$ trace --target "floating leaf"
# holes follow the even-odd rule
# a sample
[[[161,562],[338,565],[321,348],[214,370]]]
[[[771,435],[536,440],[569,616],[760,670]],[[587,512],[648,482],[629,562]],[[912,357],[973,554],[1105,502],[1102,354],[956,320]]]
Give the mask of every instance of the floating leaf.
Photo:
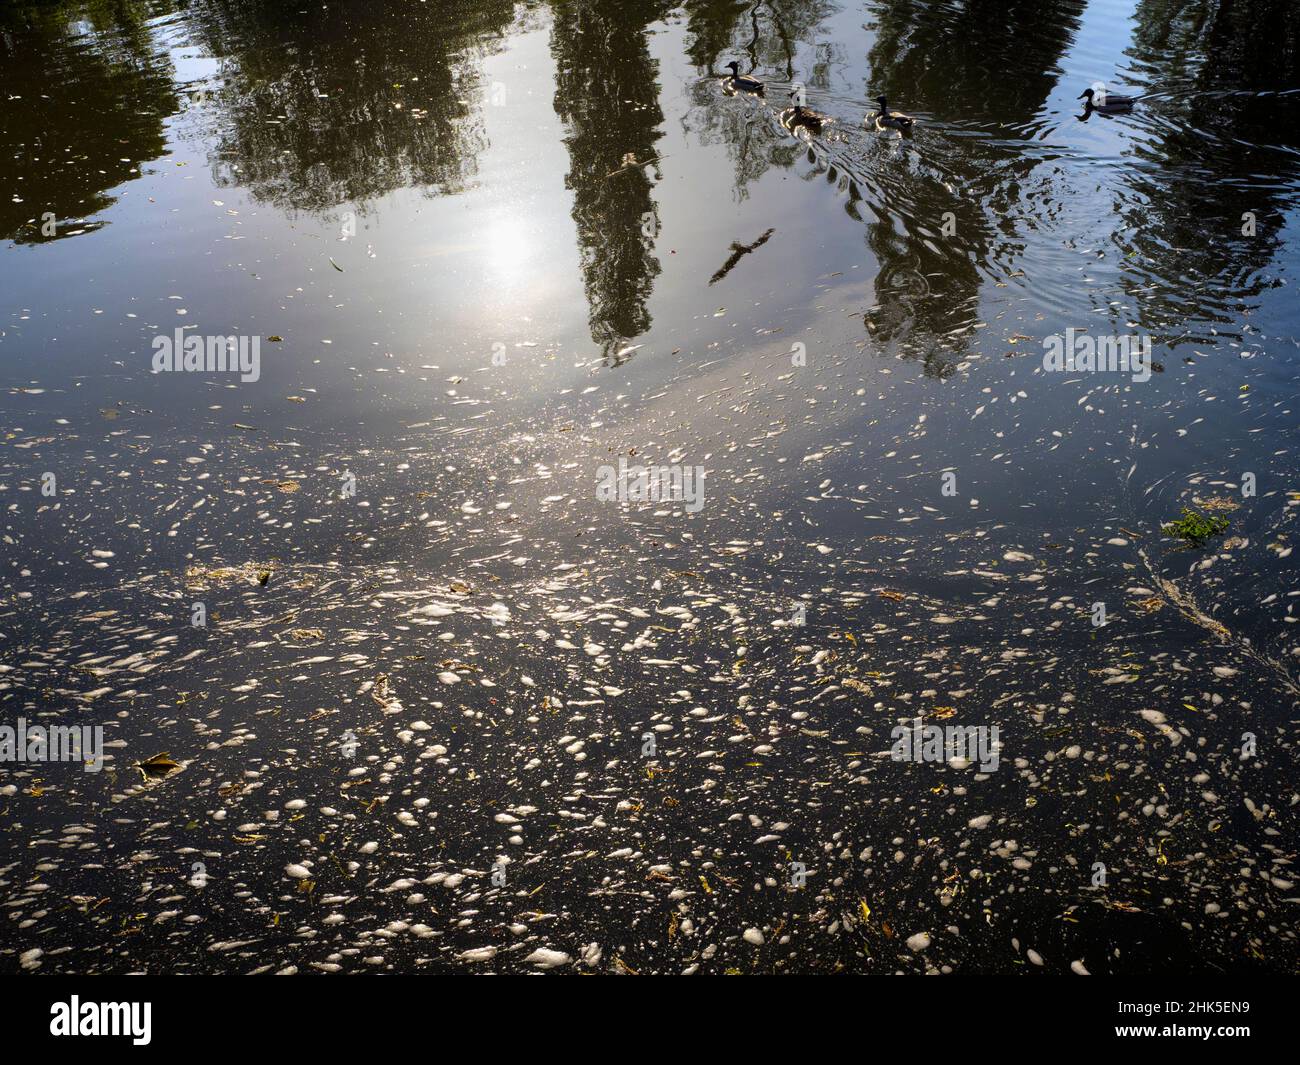
[[[133,764],[139,770],[146,781],[161,779],[175,770],[181,768],[180,764],[171,758],[170,753],[164,752]]]

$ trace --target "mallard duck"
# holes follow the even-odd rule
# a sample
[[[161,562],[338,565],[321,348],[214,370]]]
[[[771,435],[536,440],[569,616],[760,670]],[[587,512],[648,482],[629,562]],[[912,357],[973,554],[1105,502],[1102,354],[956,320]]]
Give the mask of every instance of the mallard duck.
[[[883,95],[876,98],[879,105],[879,111],[873,114],[869,114],[866,121],[870,124],[874,124],[875,128],[879,130],[894,129],[902,131],[911,130],[915,124],[913,118],[903,113],[889,110],[887,106],[887,98]]]
[[[732,71],[731,75],[722,79],[722,86],[725,91],[733,93],[740,92],[758,95],[763,95],[765,91],[764,83],[751,78],[740,75],[738,62],[732,61],[725,66]]]
[[[824,125],[834,122],[833,117],[806,107],[796,102],[792,107],[784,109],[780,114],[779,118],[782,126],[793,133],[800,127],[806,128],[813,134],[819,133]],[[790,93],[791,100],[797,100],[800,95],[800,90],[796,89]]]
[[[1093,102],[1097,95],[1093,88],[1088,88],[1077,98],[1085,100],[1085,110],[1103,113],[1125,111],[1130,110],[1136,102],[1134,98],[1112,94],[1103,91],[1100,95],[1100,102]]]

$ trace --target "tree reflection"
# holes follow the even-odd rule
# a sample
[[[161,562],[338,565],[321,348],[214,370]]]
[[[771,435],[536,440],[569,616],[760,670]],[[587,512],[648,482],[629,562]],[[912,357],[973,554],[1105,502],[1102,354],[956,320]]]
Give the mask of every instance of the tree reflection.
[[[653,251],[659,216],[651,194],[657,171],[648,161],[654,159],[662,125],[657,67],[649,55],[646,26],[667,14],[668,5],[650,0],[562,0],[553,5],[552,51],[556,67],[555,111],[564,124],[570,167],[565,183],[574,196],[573,214],[589,311],[590,334],[611,362],[620,361],[625,342],[649,330],[651,320],[646,305],[661,266]]]
[[[866,98],[871,99],[883,93],[902,108],[943,113],[947,119],[990,121],[1017,126],[1031,121],[1055,85],[1058,60],[1072,41],[1086,0],[970,0],[944,3],[933,0],[875,0],[868,7],[876,17],[877,40],[868,55],[871,75]]]
[[[1136,140],[1133,154],[1139,165],[1131,168],[1119,208],[1136,253],[1124,261],[1131,289],[1141,295],[1139,316],[1145,329],[1171,338],[1187,335],[1187,319],[1232,321],[1240,305],[1279,283],[1266,273],[1280,246],[1285,212],[1294,206],[1300,148],[1300,103],[1291,98],[1263,95],[1300,85],[1300,8],[1287,0],[1243,0],[1235,4],[1142,0],[1136,11],[1137,28],[1128,54],[1147,90],[1160,93],[1147,107],[1149,132]]]
[[[486,141],[478,111],[488,90],[479,74],[482,57],[499,49],[516,12],[511,0],[450,0],[434,5],[410,5],[372,0],[346,0],[303,8],[253,0],[194,0],[188,14],[204,47],[222,60],[221,86],[211,113],[211,157],[219,183],[246,186],[255,197],[288,210],[323,211],[348,203],[357,204],[400,188],[417,186],[437,195],[457,193],[469,184]]]
[[[167,5],[123,2],[115,3],[67,3],[0,8],[0,122],[8,146],[0,156],[0,236],[20,244],[35,244],[88,232],[105,223],[85,220],[116,202],[109,190],[138,176],[140,163],[161,156],[165,149],[164,119],[178,109],[170,61],[155,49],[146,22]]]
[[[877,348],[923,362],[928,376],[945,377],[966,354],[987,270],[999,240],[1012,232],[1026,178],[1038,164],[1036,157],[1022,155],[1004,140],[970,138],[953,145],[934,144],[923,168],[887,166],[873,180],[875,220],[869,223],[867,242],[880,265],[875,284],[876,303],[864,313],[864,324]],[[878,35],[869,53],[870,71],[863,88],[866,99],[885,94],[905,109],[942,114],[945,121],[1028,129],[1055,85],[1059,60],[1076,32],[1084,0],[969,0],[965,3],[936,3],[923,0],[878,0],[870,5]],[[900,144],[891,154],[904,161],[910,154]],[[884,134],[884,145],[897,135]]]
[[[486,142],[484,63],[525,20],[548,18],[556,78],[554,102],[569,157],[567,177],[592,337],[612,363],[651,326],[649,299],[661,266],[655,253],[657,157],[665,123],[649,29],[677,11],[667,0],[449,0],[425,4],[356,0],[302,7],[257,0],[69,0],[5,7],[0,13],[0,104],[11,149],[0,156],[0,236],[31,244],[92,229],[120,186],[167,149],[165,122],[183,109],[184,93],[166,49],[178,38],[216,59],[211,103],[187,110],[178,135],[196,128],[217,179],[287,211],[327,212],[410,187],[452,196],[472,186]],[[961,358],[987,282],[1022,250],[1022,222],[1057,210],[1042,193],[1044,154],[1033,146],[1086,0],[868,0],[870,44],[860,100],[886,93],[900,107],[939,119],[909,142],[865,132],[839,99],[842,139],[813,151],[778,128],[771,106],[791,79],[825,89],[845,60],[825,28],[841,6],[833,0],[684,0],[684,48],[698,75],[684,123],[702,142],[726,145],[738,199],[763,173],[808,159],[808,180],[823,174],[846,193],[845,212],[862,223],[879,271],[863,321],[876,349],[926,361],[927,371],[941,377]],[[1288,0],[1138,0],[1130,59],[1134,79],[1153,96],[1123,122],[1130,163],[1112,184],[1125,253],[1121,268],[1145,330],[1173,335],[1194,319],[1226,321],[1276,280],[1268,276],[1300,175],[1300,99],[1276,93],[1300,85],[1300,7]],[[768,103],[723,97],[714,80],[731,57],[771,83]],[[165,42],[150,21],[182,9]]]
[[[762,77],[779,77],[782,88],[796,79],[811,87],[824,87],[829,80],[828,45],[821,45],[809,70],[795,70],[798,49],[815,41],[827,17],[839,8],[829,0],[760,0],[748,3],[692,0],[683,5],[687,18],[687,53],[702,79],[692,88],[690,113],[687,122],[702,142],[725,144],[734,169],[737,200],[746,198],[748,186],[771,168],[791,168],[803,149],[776,126],[767,112],[754,107],[738,107],[719,93],[711,75],[718,75],[722,64],[733,57],[742,60],[742,70],[759,70]],[[773,99],[784,99],[778,91]]]

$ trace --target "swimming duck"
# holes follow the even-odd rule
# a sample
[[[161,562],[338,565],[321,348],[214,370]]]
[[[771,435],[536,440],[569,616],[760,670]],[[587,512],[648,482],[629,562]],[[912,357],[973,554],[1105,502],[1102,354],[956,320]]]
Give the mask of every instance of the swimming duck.
[[[869,114],[866,121],[874,125],[877,130],[896,129],[902,131],[907,131],[912,129],[915,123],[913,118],[903,113],[889,110],[887,106],[887,98],[883,95],[876,98],[879,105],[879,111],[873,114]]]
[[[740,75],[738,62],[732,61],[726,65],[732,72],[730,76],[722,79],[722,86],[725,91],[733,93],[739,92],[763,95],[765,90],[764,83],[751,78]]]
[[[1077,98],[1085,100],[1085,110],[1102,113],[1127,111],[1131,109],[1136,102],[1134,98],[1103,92],[1101,96],[1101,102],[1094,103],[1095,92],[1093,88],[1088,88]]]
[[[824,125],[834,122],[833,117],[806,107],[796,102],[792,107],[783,110],[779,117],[782,126],[793,133],[800,127],[806,128],[813,134],[819,133]],[[797,100],[800,95],[800,90],[796,89],[790,93],[791,100]]]

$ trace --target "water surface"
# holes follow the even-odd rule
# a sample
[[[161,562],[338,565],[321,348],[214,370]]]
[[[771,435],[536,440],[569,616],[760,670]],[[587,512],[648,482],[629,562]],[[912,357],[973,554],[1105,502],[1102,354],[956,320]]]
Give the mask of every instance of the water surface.
[[[420,3],[127,2],[10,4],[0,16],[0,558],[0,719],[103,726],[105,771],[64,764],[0,764],[1,967],[75,972],[183,971],[1050,972],[1296,971],[1296,584],[1297,197],[1300,193],[1300,19],[1289,3],[1132,2]],[[893,760],[891,730],[914,720],[1000,730],[998,768]],[[704,505],[598,501],[599,469],[619,461],[704,468]],[[1066,332],[1150,338],[1151,374],[1044,372],[1044,339]],[[175,332],[259,338],[259,374],[154,372],[155,341]],[[1230,521],[1225,532],[1193,550],[1161,531],[1186,506]],[[793,85],[834,124],[793,137],[777,120]],[[1117,115],[1081,111],[1078,93],[1097,81],[1140,102]],[[908,137],[863,126],[879,94],[919,122]],[[724,93],[719,78],[731,58],[768,85],[765,98]],[[135,764],[165,751],[181,768],[155,777]]]

